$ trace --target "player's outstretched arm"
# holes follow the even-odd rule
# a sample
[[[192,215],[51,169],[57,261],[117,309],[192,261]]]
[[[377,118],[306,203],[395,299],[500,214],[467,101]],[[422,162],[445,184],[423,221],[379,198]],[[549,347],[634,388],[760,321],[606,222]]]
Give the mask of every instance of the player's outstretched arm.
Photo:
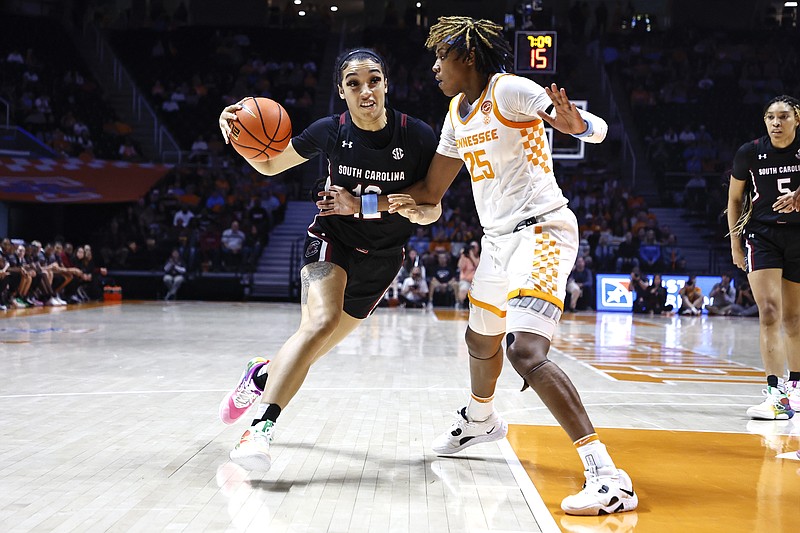
[[[552,127],[563,133],[575,136],[586,142],[597,143],[604,141],[608,126],[606,122],[601,118],[586,111],[581,110],[573,103],[569,99],[564,88],[559,89],[554,82],[550,87],[544,87],[546,93],[553,105],[556,114],[553,116],[541,110],[537,111],[538,116]]]
[[[286,149],[278,155],[271,157],[269,161],[261,162],[257,162],[247,159],[246,160],[252,167],[260,173],[266,175],[275,175],[288,169],[307,161],[308,160],[298,154],[290,141]],[[231,124],[232,121],[239,121],[236,112],[244,108],[240,103],[236,103],[225,107],[221,113],[218,121],[222,136],[226,144],[230,144]]]
[[[388,213],[398,213],[407,218],[413,223],[421,225],[428,225],[438,220],[442,212],[441,204],[417,204],[413,197],[407,194],[398,193],[400,194],[390,194],[386,197],[389,203]]]
[[[447,157],[437,153],[433,158],[424,180],[415,183],[403,192],[415,201],[416,208],[425,208],[425,220],[435,215],[434,219],[429,222],[417,222],[421,224],[431,223],[437,219],[439,215],[433,210],[441,201],[442,197],[453,181],[463,165],[463,160]],[[351,215],[361,212],[361,202],[363,197],[354,197],[350,192],[339,186],[332,186],[329,190],[318,193],[321,198],[316,203],[323,216],[332,215]],[[398,205],[396,209],[391,210],[389,198],[382,194],[378,199],[378,211],[398,212],[402,205]]]

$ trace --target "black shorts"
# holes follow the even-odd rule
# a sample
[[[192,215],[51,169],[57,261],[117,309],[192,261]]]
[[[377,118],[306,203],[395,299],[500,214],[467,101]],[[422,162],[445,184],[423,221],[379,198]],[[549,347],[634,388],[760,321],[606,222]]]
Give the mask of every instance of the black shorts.
[[[783,270],[782,278],[792,282],[800,283],[800,228],[796,225],[767,225],[756,222],[747,223],[744,234],[745,240],[745,260],[748,273],[759,270],[775,268]]]
[[[307,235],[304,246],[303,266],[317,262],[330,262],[343,268],[347,274],[343,308],[344,312],[357,319],[367,318],[372,312],[399,272],[404,256],[403,249],[372,251],[367,251],[346,246],[327,235]]]

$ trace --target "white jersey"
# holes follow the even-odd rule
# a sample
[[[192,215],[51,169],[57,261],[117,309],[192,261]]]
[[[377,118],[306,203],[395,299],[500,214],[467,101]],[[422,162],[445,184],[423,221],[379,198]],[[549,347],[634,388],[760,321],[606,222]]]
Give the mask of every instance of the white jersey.
[[[520,222],[552,211],[568,203],[554,177],[551,150],[546,137],[545,124],[537,115],[537,110],[546,111],[552,104],[543,87],[528,79],[509,74],[494,74],[479,98],[472,106],[465,99],[465,94],[459,94],[451,100],[448,115],[444,123],[437,152],[447,157],[460,158],[465,162],[471,177],[475,205],[485,234],[494,236],[511,233]],[[608,128],[603,120],[588,113],[581,112],[595,133],[582,139],[591,142],[601,142]]]

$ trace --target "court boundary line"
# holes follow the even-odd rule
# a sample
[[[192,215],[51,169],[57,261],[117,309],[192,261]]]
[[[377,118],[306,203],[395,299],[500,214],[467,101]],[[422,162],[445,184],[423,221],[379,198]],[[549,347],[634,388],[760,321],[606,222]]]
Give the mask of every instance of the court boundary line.
[[[505,438],[497,442],[497,443],[506,462],[534,518],[542,533],[561,533],[561,529],[558,526],[553,516],[547,507],[527,472],[525,470],[507,439]]]

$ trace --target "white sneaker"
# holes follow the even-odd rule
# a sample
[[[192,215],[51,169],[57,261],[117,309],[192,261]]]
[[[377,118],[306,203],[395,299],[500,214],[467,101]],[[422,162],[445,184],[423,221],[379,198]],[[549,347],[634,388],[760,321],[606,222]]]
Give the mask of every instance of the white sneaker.
[[[790,419],[794,416],[794,412],[790,405],[787,395],[779,389],[774,387],[769,386],[761,392],[767,397],[762,403],[747,409],[747,415],[754,419],[767,420],[786,420]]]
[[[796,411],[800,410],[800,381],[787,381],[786,384],[787,396],[789,400],[789,405],[792,410]]]
[[[454,454],[469,446],[481,443],[499,440],[505,437],[508,431],[507,423],[494,411],[485,421],[472,421],[467,418],[465,406],[457,413],[458,417],[448,431],[434,439],[432,447],[433,451],[438,454]]]
[[[248,470],[267,471],[271,468],[271,458],[269,452],[270,443],[273,437],[274,425],[273,421],[262,421],[246,430],[232,451],[230,451],[229,456],[231,461]]]
[[[58,305],[62,306],[66,306],[67,304],[67,302],[62,299],[58,296],[53,297],[58,304]]]
[[[586,479],[583,489],[575,495],[566,496],[560,506],[567,514],[572,515],[594,516],[631,511],[638,507],[638,497],[634,491],[630,477],[624,470],[612,468],[600,468],[597,475],[591,475],[588,471],[584,472]]]

